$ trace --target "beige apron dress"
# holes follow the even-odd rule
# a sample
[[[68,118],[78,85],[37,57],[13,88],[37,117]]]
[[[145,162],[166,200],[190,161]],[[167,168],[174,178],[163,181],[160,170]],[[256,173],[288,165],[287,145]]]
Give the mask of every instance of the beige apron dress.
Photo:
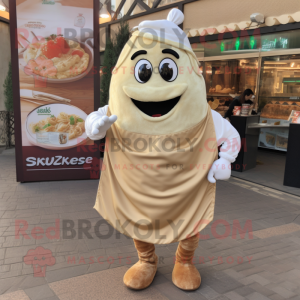
[[[114,123],[107,132],[106,139],[106,149],[96,203],[94,207],[112,226],[122,233],[135,239],[154,244],[167,244],[185,239],[198,233],[213,219],[214,211],[216,184],[210,183],[206,178],[211,165],[218,157],[216,137],[213,120],[209,106],[207,116],[200,122],[191,128],[172,134],[155,136],[129,132],[120,128]]]

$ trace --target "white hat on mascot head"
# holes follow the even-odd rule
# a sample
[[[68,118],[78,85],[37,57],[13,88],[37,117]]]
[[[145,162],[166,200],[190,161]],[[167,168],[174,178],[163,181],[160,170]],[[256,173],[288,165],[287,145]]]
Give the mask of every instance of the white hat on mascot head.
[[[194,59],[191,65],[196,68],[198,74],[199,74],[198,70],[199,64],[198,60],[192,48],[186,33],[178,26],[184,22],[184,15],[178,8],[173,8],[169,13],[166,20],[143,21],[137,26],[133,27],[132,31],[134,36],[142,36],[147,39],[161,42],[175,47],[187,51],[189,55],[191,55],[190,59]],[[123,62],[119,58],[116,68]],[[125,50],[126,45],[123,49]]]

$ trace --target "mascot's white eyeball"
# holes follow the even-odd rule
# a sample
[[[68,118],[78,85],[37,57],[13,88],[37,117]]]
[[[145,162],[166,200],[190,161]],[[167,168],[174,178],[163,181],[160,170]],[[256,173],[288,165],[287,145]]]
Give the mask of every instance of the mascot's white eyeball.
[[[176,24],[177,25],[179,25],[183,23],[184,19],[184,15],[179,9],[173,8],[175,9],[172,9],[169,13],[167,17],[167,20]]]
[[[134,72],[136,80],[140,83],[146,83],[150,78],[152,74],[152,70],[153,70],[151,63],[147,60],[146,59],[142,59],[138,61],[135,67],[135,68]]]
[[[160,63],[159,68],[159,72],[161,76],[165,81],[170,82],[174,81],[177,77],[178,73],[178,69],[176,64],[173,60],[169,58],[164,58]]]

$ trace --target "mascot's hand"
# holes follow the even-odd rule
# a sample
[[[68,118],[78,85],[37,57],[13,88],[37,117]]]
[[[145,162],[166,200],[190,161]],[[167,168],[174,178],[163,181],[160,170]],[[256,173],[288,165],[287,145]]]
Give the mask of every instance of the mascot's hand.
[[[231,174],[231,162],[223,158],[220,158],[214,162],[208,174],[208,178],[207,176],[209,182],[214,183],[217,181],[215,180],[226,180],[230,178]]]
[[[99,117],[99,119],[98,119],[93,123],[92,128],[92,134],[95,135],[96,135],[100,132],[106,132],[110,127],[117,119],[117,116],[115,115],[111,115],[110,117],[104,116]]]

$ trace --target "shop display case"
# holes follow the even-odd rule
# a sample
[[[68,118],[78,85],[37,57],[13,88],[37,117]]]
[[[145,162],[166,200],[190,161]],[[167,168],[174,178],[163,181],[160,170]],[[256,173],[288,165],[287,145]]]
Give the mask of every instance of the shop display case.
[[[207,99],[212,109],[216,110],[223,116],[224,116],[231,102],[235,97],[240,95],[245,89],[252,89],[255,94],[256,91],[258,68],[258,58],[248,58],[244,59],[234,59],[226,60],[206,61],[204,64],[204,74],[207,92]]]
[[[290,115],[293,110],[298,111],[300,110],[300,57],[299,53],[294,55],[287,55],[263,57],[262,60],[258,101],[259,105],[259,111],[261,111],[261,117],[260,122],[277,125],[282,125],[290,123],[289,119]],[[283,151],[287,151],[289,129],[285,128],[275,128],[262,129],[260,134],[259,145],[261,147],[279,150]]]

